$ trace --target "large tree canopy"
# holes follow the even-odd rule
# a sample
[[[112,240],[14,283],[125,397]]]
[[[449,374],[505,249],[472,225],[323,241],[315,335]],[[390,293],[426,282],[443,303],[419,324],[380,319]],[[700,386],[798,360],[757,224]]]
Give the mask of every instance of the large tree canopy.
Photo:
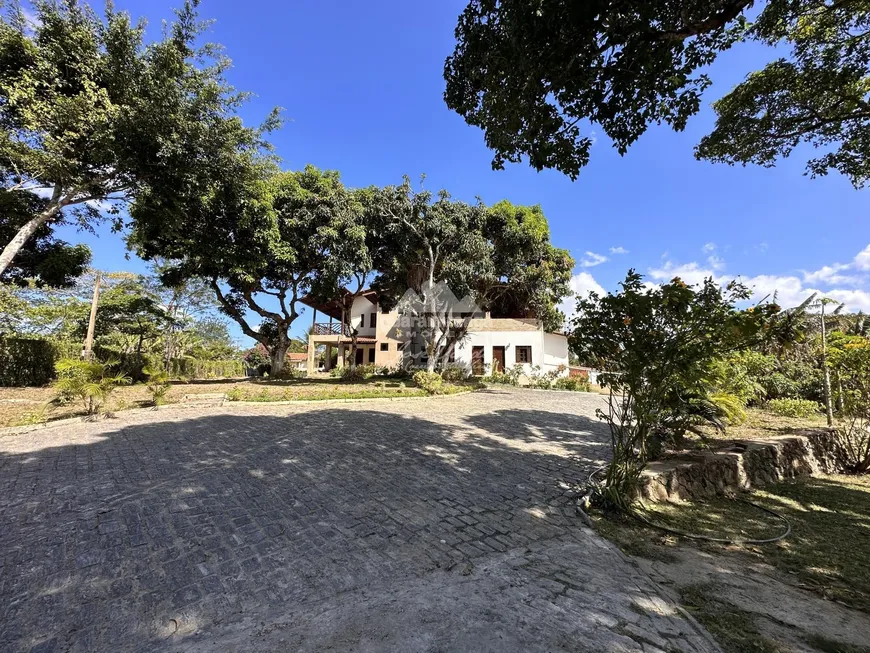
[[[64,212],[84,226],[101,218],[107,203],[116,217],[125,202],[147,200],[148,210],[136,212],[139,220],[175,210],[192,180],[202,176],[241,150],[262,148],[261,130],[244,127],[234,111],[246,96],[235,92],[223,78],[229,62],[212,46],[195,46],[203,28],[195,13],[199,0],[186,0],[159,42],[144,44],[145,22],[133,24],[128,14],[114,11],[108,2],[104,20],[74,0],[35,0],[36,22],[29,25],[17,3],[0,22],[0,170],[4,182],[2,193],[20,206],[32,204],[33,208],[16,232],[0,241],[0,275],[10,267],[14,258],[49,224],[56,223]],[[267,130],[276,124],[274,114],[263,127]],[[40,203],[30,201],[35,194],[46,199]]]
[[[592,140],[586,124],[598,124],[621,154],[653,123],[665,123],[680,131],[700,107],[701,97],[711,80],[700,70],[736,42],[750,39],[789,48],[791,52],[753,73],[713,106],[718,117],[714,131],[700,142],[695,156],[715,161],[771,166],[803,142],[822,148],[822,153],[808,162],[807,172],[815,177],[837,169],[859,188],[870,178],[870,38],[870,4],[865,0],[684,0],[472,0],[461,16],[456,31],[457,47],[445,64],[446,103],[469,123],[483,128],[487,145],[495,152],[493,168],[526,157],[535,169],[556,168],[574,179],[589,160]],[[754,22],[749,23],[744,13],[755,5],[761,5]]]
[[[181,198],[179,219],[165,223],[138,221],[130,240],[144,258],[159,256],[175,264],[162,275],[170,286],[194,277],[208,280],[225,314],[238,323],[244,333],[262,344],[271,354],[273,375],[281,372],[291,340],[289,330],[299,314],[301,298],[306,295],[329,296],[356,267],[360,253],[365,251],[365,229],[360,227],[362,208],[353,192],[344,187],[337,172],[321,171],[311,165],[299,172],[278,172],[244,155],[231,161],[235,172]],[[249,321],[252,313],[258,322]]]

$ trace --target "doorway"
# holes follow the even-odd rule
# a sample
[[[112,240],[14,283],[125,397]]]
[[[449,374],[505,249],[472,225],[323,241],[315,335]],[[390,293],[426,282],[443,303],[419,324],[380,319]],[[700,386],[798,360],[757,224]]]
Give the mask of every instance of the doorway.
[[[505,368],[505,346],[493,346],[493,365],[492,372],[504,372]]]
[[[472,371],[473,375],[484,375],[484,346],[473,346],[471,355]]]

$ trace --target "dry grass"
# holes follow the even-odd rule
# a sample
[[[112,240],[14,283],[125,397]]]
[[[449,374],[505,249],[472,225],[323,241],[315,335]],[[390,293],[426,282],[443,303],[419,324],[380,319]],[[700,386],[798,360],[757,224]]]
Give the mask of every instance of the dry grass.
[[[728,426],[724,433],[711,428],[702,429],[710,447],[718,447],[737,440],[751,440],[766,439],[777,436],[796,435],[807,429],[815,429],[827,427],[824,414],[807,418],[782,417],[768,411],[758,408],[748,408],[746,420],[740,424]],[[706,445],[697,440],[692,440],[696,446],[702,447]]]
[[[824,597],[870,614],[870,476],[834,475],[781,483],[749,493],[747,499],[782,514],[792,523],[792,534],[780,542],[764,545],[729,546],[695,541],[668,535],[630,519],[603,519],[598,523],[602,533],[619,544],[627,553],[651,559],[668,559],[676,546],[694,546],[710,552],[736,554],[772,565],[794,580],[796,585]],[[782,531],[783,524],[773,516],[743,502],[723,498],[709,501],[648,505],[645,514],[651,521],[686,532],[739,539],[772,537]]]
[[[187,395],[223,393],[237,400],[269,401],[288,400],[310,400],[395,396],[414,396],[425,394],[410,381],[402,382],[397,380],[373,378],[365,381],[347,382],[340,379],[326,377],[285,381],[270,381],[251,379],[234,379],[210,381],[174,382],[166,397],[166,403],[178,403]],[[54,389],[46,388],[0,388],[0,427],[16,426],[73,417],[84,414],[79,405],[54,406],[50,404],[55,395]],[[151,405],[151,396],[144,384],[118,388],[113,392],[106,406],[107,411],[115,411]]]

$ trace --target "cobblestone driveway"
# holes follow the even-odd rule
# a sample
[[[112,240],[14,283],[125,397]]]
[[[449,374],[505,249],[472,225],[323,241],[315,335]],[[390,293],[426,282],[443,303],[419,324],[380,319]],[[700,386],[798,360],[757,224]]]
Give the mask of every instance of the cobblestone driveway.
[[[593,394],[518,391],[495,391],[418,401],[173,410],[125,415],[114,421],[47,429],[0,439],[0,650],[5,651],[491,651],[501,653],[548,651],[715,651],[708,638],[618,552],[581,526],[565,494],[566,485],[580,478],[606,455],[606,434],[593,415],[601,399]]]

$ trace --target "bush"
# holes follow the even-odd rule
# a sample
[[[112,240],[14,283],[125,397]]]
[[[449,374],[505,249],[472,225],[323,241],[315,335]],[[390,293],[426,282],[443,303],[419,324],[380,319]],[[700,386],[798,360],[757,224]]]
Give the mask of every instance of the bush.
[[[441,372],[441,376],[444,381],[454,383],[466,380],[471,375],[466,368],[460,365],[450,364],[445,367]]]
[[[576,376],[572,377],[561,377],[555,380],[553,384],[553,389],[583,392],[591,392],[591,384],[588,378],[589,377]]]
[[[71,348],[45,339],[29,338],[0,338],[0,386],[11,387],[42,386],[47,384],[55,378],[55,363],[61,355],[66,354],[72,357],[75,352],[63,350]]]
[[[502,384],[515,386],[519,386],[519,378],[522,373],[522,366],[518,365],[506,368],[504,371],[493,370],[487,375],[483,377],[482,381],[490,383]]]
[[[445,394],[448,389],[441,375],[437,373],[420,370],[413,375],[413,380],[415,384],[426,392],[431,395]]]
[[[378,368],[373,364],[365,364],[363,365],[349,366],[342,368],[337,368],[342,379],[346,381],[359,381],[368,379],[375,375]]]
[[[242,387],[235,386],[229,390],[226,395],[228,401],[244,401],[247,397],[247,392]]]
[[[239,378],[245,376],[245,364],[240,360],[205,360],[186,357],[171,359],[168,371],[171,378],[187,378],[204,379],[227,378]]]
[[[118,386],[128,384],[130,379],[121,375],[113,374],[110,370],[110,364],[69,358],[58,360],[55,367],[58,378],[53,385],[58,394],[57,400],[63,403],[76,399],[80,400],[88,415],[96,415],[109,396]]]
[[[292,366],[286,366],[277,374],[273,375],[269,374],[269,378],[273,380],[290,380],[304,378],[308,374]]]
[[[804,418],[819,414],[821,407],[817,402],[803,399],[796,399],[784,398],[770,400],[767,404],[767,408],[776,414],[783,417]]]
[[[155,407],[166,403],[165,397],[171,387],[169,374],[157,362],[153,362],[143,369],[148,378],[147,387],[152,396],[152,401]]]

